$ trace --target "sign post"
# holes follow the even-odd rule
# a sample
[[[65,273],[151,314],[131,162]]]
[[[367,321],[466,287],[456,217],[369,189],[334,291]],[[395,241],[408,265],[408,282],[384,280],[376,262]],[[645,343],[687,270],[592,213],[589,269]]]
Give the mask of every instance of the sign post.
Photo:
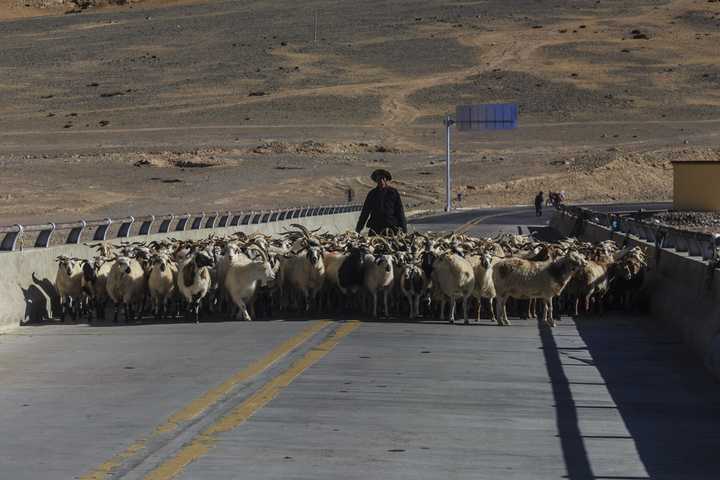
[[[450,115],[447,115],[444,121],[446,128],[446,207],[444,211],[448,212],[452,210],[451,159],[451,126],[457,124],[459,131],[488,130],[507,130],[517,128],[518,116],[518,109],[517,104],[484,104],[482,105],[460,105],[456,107],[456,117],[454,121]]]
[[[452,119],[450,115],[448,115],[445,120],[446,132],[446,199],[446,212],[450,212],[452,208],[452,202],[451,193],[452,189],[451,180],[451,126],[455,123]]]

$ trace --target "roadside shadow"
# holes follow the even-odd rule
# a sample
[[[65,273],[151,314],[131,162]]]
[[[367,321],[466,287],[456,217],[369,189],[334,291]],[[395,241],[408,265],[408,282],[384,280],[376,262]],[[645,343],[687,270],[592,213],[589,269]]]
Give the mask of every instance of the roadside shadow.
[[[567,471],[567,478],[571,480],[590,480],[595,478],[593,474],[586,447],[579,427],[577,410],[568,379],[563,368],[558,347],[555,340],[553,332],[543,321],[538,320],[537,324],[547,371],[551,382],[553,395],[556,411],[556,423],[558,435],[560,439],[564,461]]]
[[[702,363],[690,354],[681,343],[668,335],[658,332],[659,326],[650,319],[630,321],[618,315],[601,318],[576,320],[577,329],[606,385],[609,392],[635,444],[649,477],[653,479],[704,480],[717,477],[720,466],[720,432],[717,427],[717,421],[720,416],[720,387],[704,369]]]
[[[27,288],[20,287],[26,306],[22,325],[36,325],[49,322],[54,315],[60,312],[60,302],[59,297],[53,283],[48,279],[38,279],[33,271],[32,278],[33,283]]]

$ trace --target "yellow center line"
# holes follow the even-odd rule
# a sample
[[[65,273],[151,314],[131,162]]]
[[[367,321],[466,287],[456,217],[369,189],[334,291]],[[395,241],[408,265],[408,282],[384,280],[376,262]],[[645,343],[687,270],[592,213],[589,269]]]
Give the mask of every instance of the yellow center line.
[[[151,437],[170,432],[178,428],[179,423],[190,421],[214,405],[240,383],[246,381],[259,374],[284,357],[332,322],[325,320],[315,322],[276,348],[261,359],[252,363],[244,369],[235,374],[218,386],[211,389],[172,415],[164,422],[156,428]],[[124,462],[145,448],[150,439],[140,439],[133,443],[122,452],[114,456],[90,472],[80,477],[79,480],[103,480]]]
[[[307,369],[316,363],[326,355],[346,336],[361,324],[357,321],[353,321],[343,325],[329,338],[307,353],[282,373],[271,380],[258,391],[233,410],[208,427],[171,458],[167,460],[146,476],[143,480],[171,480],[181,473],[186,466],[203,456],[216,444],[218,434],[233,430],[245,422],[255,413],[266,405],[294,380]]]
[[[501,212],[494,214],[483,216],[477,217],[473,219],[458,227],[455,231],[456,234],[464,233],[471,227],[479,224],[487,220],[495,218],[513,214],[519,212],[517,211],[505,212]]]

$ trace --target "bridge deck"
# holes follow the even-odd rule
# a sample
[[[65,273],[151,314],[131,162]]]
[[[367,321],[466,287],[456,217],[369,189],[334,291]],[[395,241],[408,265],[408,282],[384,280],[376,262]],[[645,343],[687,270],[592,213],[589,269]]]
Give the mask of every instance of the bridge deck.
[[[192,460],[177,479],[278,478],[436,478],[708,479],[720,468],[720,435],[715,424],[720,410],[720,389],[675,341],[645,332],[634,319],[614,317],[576,321],[564,319],[555,330],[540,328],[535,321],[516,320],[512,327],[501,328],[488,324],[457,326],[435,323],[372,322],[358,323],[274,322],[142,325],[116,327],[58,326],[29,327],[0,339],[3,388],[0,397],[1,452],[0,477],[18,480],[74,478],[93,470],[140,438],[147,442],[121,466],[122,478],[145,478],[154,468],[178,457]],[[217,409],[210,408],[182,429],[160,437],[153,431],[173,413],[315,324],[320,331],[300,341],[297,348],[252,378],[241,378]],[[183,450],[200,432],[215,428],[212,438],[197,456],[183,457]],[[278,387],[269,398],[248,407],[248,399],[274,380]],[[342,327],[347,335],[328,345],[323,340]],[[251,415],[246,421],[237,412]]]
[[[601,319],[563,320],[555,330],[539,327],[536,321],[515,320],[512,327],[501,328],[487,323],[455,327],[443,323],[291,321],[137,325],[49,325],[22,328],[0,338],[0,428],[0,479],[209,479],[442,479],[715,479],[720,468],[718,417],[720,413],[720,388],[678,342],[658,334],[650,321],[615,314]],[[417,221],[413,228],[441,230],[463,227],[475,235],[545,223],[529,208],[462,212]]]

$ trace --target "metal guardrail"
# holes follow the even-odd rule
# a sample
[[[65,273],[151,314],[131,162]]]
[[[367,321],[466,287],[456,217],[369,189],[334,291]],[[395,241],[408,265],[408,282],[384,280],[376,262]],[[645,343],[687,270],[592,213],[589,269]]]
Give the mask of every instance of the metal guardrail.
[[[576,229],[582,229],[582,222],[591,222],[609,228],[614,231],[635,237],[652,243],[659,248],[672,249],[677,252],[686,253],[692,257],[699,257],[705,260],[713,259],[716,246],[716,238],[710,234],[683,230],[651,222],[650,217],[659,211],[627,212],[614,212],[610,213],[596,212],[580,207],[560,206],[559,210],[564,214],[572,216],[579,220]]]
[[[268,210],[248,211],[222,211],[178,214],[170,214],[157,217],[153,215],[138,217],[107,218],[100,220],[80,220],[76,222],[24,225],[0,226],[0,252],[8,252],[30,248],[46,248],[52,244],[57,245],[79,244],[83,241],[101,241],[139,236],[205,229],[209,230],[248,225],[257,225],[313,216],[321,216],[361,211],[362,205],[357,204],[344,204],[346,205],[307,206]]]

